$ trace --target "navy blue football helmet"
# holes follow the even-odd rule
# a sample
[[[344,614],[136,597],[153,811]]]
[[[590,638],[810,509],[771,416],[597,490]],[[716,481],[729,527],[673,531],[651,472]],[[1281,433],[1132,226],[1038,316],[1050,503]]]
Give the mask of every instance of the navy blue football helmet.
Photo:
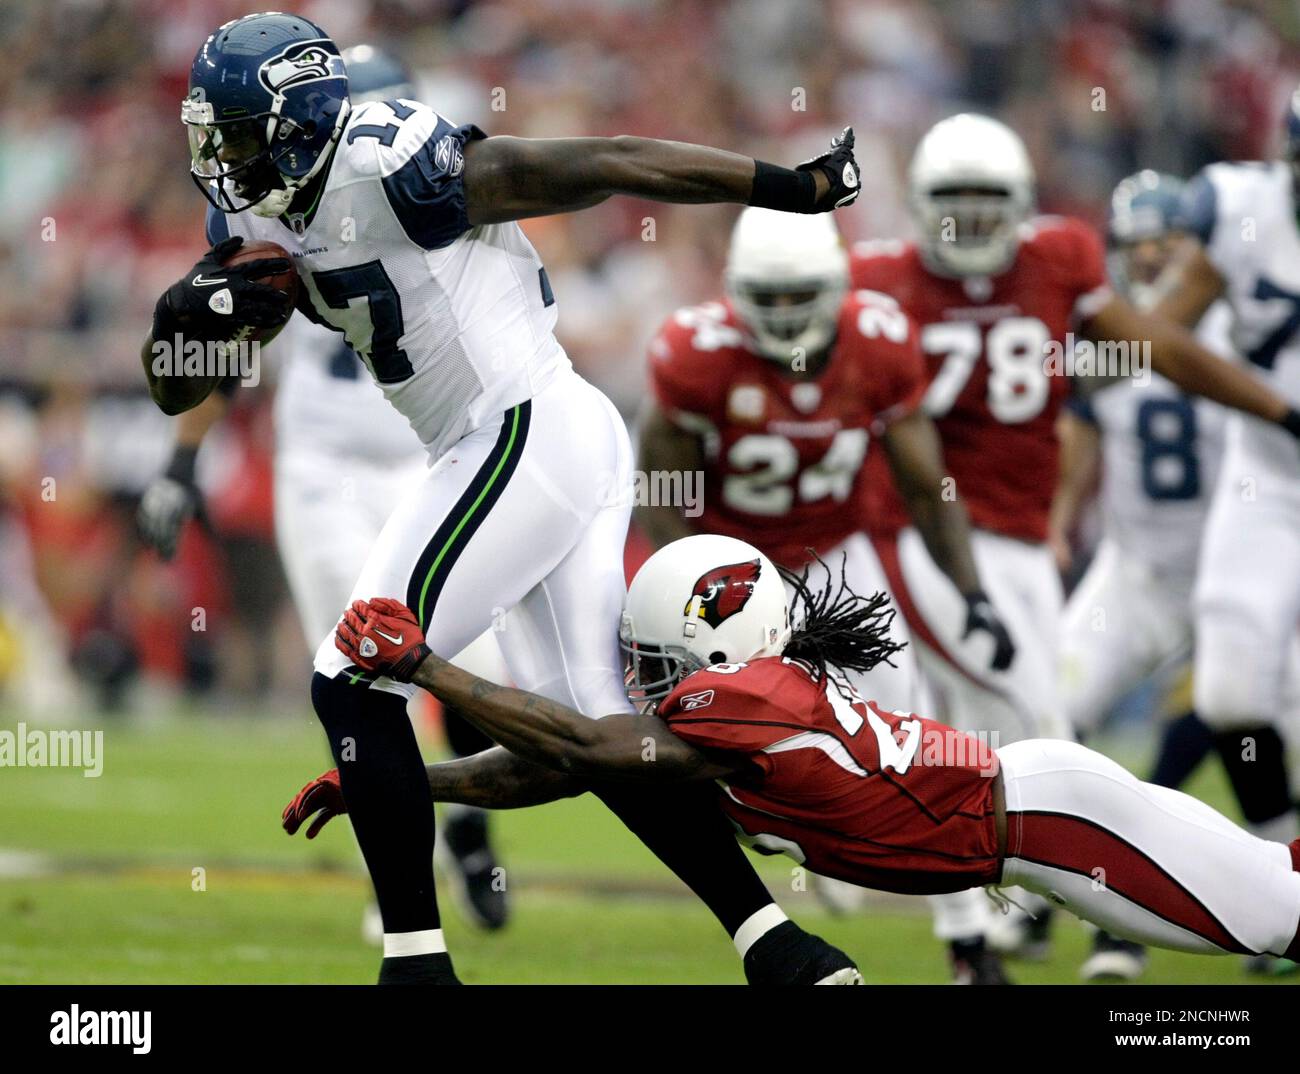
[[[246,16],[220,26],[202,45],[192,65],[188,95],[182,104],[182,119],[188,130],[192,158],[191,175],[210,203],[221,212],[232,213],[251,208],[259,215],[273,217],[285,212],[297,190],[321,170],[342,131],[350,107],[347,71],[336,45],[321,28],[300,16],[271,12]]]
[[[1111,199],[1107,233],[1110,247],[1108,259],[1110,275],[1116,287],[1139,305],[1145,305],[1154,300],[1156,284],[1174,255],[1178,232],[1183,229],[1181,214],[1184,182],[1176,177],[1147,169],[1124,178],[1117,186]]]
[[[399,59],[376,46],[363,44],[348,48],[341,53],[347,70],[350,99],[354,106],[374,100],[387,100],[396,98],[415,99],[416,92],[412,76]]]
[[[1134,242],[1147,238],[1162,237],[1178,226],[1179,209],[1184,185],[1183,181],[1173,176],[1146,169],[1125,178],[1118,184],[1111,198],[1108,228],[1109,238],[1115,243]]]

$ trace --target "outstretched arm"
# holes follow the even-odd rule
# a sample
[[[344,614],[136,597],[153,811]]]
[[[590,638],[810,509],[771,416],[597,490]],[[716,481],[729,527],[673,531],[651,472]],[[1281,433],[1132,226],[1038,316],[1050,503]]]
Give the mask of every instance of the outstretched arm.
[[[790,170],[735,153],[693,144],[638,137],[533,139],[499,136],[473,141],[465,146],[464,182],[467,217],[473,226],[584,209],[619,194],[677,203],[739,203],[797,212],[824,212],[852,202],[859,189],[851,128],[846,129],[828,153]]]
[[[524,759],[501,747],[494,747],[469,757],[426,765],[432,797],[435,802],[447,802],[492,809],[511,809],[543,804],[562,798],[575,796],[585,792],[589,784],[574,777]]]
[[[662,782],[717,778],[731,773],[732,769],[715,763],[672,733],[667,724],[654,715],[614,714],[595,720],[539,695],[498,685],[474,676],[431,653],[423,659],[410,680],[448,704],[456,706],[472,723],[508,750],[524,758],[570,775],[609,779]]]
[[[1133,344],[1149,342],[1151,367],[1187,392],[1285,426],[1295,435],[1300,435],[1300,417],[1285,401],[1262,382],[1218,356],[1199,343],[1192,334],[1180,325],[1150,314],[1141,313],[1125,300],[1116,295],[1084,325],[1086,333],[1091,340]]]
[[[574,778],[533,764],[497,747],[470,757],[426,766],[433,800],[494,809],[517,808],[541,804],[582,793],[587,787]],[[305,835],[312,840],[332,818],[349,812],[342,793],[338,769],[331,769],[307,783],[282,811],[282,826],[292,836],[304,823],[311,822]]]
[[[595,720],[539,695],[493,684],[451,664],[429,651],[413,612],[397,601],[385,598],[353,602],[336,629],[335,644],[356,666],[423,687],[444,703],[455,707],[473,724],[512,753],[565,774],[599,779],[667,782],[715,778],[730,774],[735,768],[716,763],[672,733],[665,721],[653,715],[617,714]]]

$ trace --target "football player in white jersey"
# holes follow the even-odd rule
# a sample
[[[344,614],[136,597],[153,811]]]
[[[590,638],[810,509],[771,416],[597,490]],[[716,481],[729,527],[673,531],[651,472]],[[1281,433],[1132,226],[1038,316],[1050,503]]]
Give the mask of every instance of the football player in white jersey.
[[[1061,419],[1063,478],[1052,506],[1052,543],[1068,557],[1068,538],[1099,474],[1104,533],[1093,560],[1067,602],[1062,625],[1061,690],[1067,718],[1081,737],[1096,732],[1123,696],[1154,674],[1170,676],[1184,669],[1191,655],[1193,631],[1192,596],[1203,526],[1221,455],[1225,411],[1208,400],[1187,396],[1161,375],[1152,373],[1149,384],[1126,379],[1074,394]],[[1139,308],[1150,308],[1158,297],[1158,282],[1184,240],[1176,225],[1183,182],[1147,169],[1123,180],[1112,195],[1109,224],[1111,282]],[[1171,723],[1151,782],[1175,788],[1211,747],[1209,734],[1192,712]],[[1145,966],[1142,946],[1099,932],[1081,973],[1087,980],[1104,977],[1136,978]],[[1231,354],[1227,336],[1228,309],[1221,302],[1206,315],[1197,336],[1215,353]]]
[[[414,433],[388,403],[344,338],[302,318],[294,320],[277,339],[279,374],[274,405],[275,456],[274,473],[276,543],[305,636],[314,643],[330,632],[382,527],[408,487],[421,479],[429,458]],[[178,419],[174,452],[166,471],[151,483],[142,497],[138,518],[141,536],[166,559],[173,557],[184,522],[201,512],[202,500],[195,473],[196,454],[207,431],[224,416],[232,380]],[[504,927],[508,916],[507,893],[488,836],[488,813],[483,810],[455,808],[444,815],[443,842],[469,917],[484,929]],[[397,59],[367,44],[343,51],[352,103],[415,96],[412,79]],[[508,673],[490,632],[456,657],[459,664],[492,681],[506,682]],[[444,709],[444,729],[451,752],[462,758],[493,744],[453,709]],[[377,907],[370,906],[363,921],[363,934],[375,943],[383,940]],[[215,208],[209,210],[210,228],[220,226]],[[353,434],[356,427],[369,431],[364,438]]]
[[[733,202],[799,212],[831,211],[858,196],[851,129],[823,155],[791,170],[711,148],[633,137],[534,140],[487,136],[474,125],[456,126],[417,101],[396,99],[352,107],[338,48],[319,27],[296,15],[269,13],[237,19],[212,33],[197,54],[181,116],[190,135],[194,179],[230,233],[160,299],[142,357],[152,395],[165,412],[178,413],[202,402],[220,377],[164,361],[176,343],[229,341],[243,327],[274,328],[288,319],[288,295],[256,280],[294,268],[301,281],[299,310],[342,333],[427,449],[434,464],[387,521],[353,589],[359,599],[384,594],[404,600],[441,651],[458,651],[500,618],[499,642],[516,683],[592,716],[627,710],[617,632],[623,595],[622,550],[632,501],[630,444],[621,418],[606,398],[576,374],[554,335],[556,304],[544,267],[516,220],[589,207],[617,193],[686,203]],[[385,932],[380,982],[456,983],[439,920],[430,862],[434,839],[429,789],[405,708],[411,686],[350,664],[327,636],[317,651],[312,698],[342,773],[342,789],[378,896]],[[592,788],[704,900],[733,939],[750,982],[847,983],[859,977],[846,955],[787,921],[731,838],[730,827],[707,792],[652,797],[633,787]],[[224,265],[244,239],[277,242],[291,256]]]
[[[1300,611],[1300,455],[1284,433],[1245,415],[1233,414],[1228,421],[1225,453],[1206,524],[1196,589],[1195,707],[1199,716],[1216,732],[1216,744],[1250,829],[1269,838],[1294,838],[1299,828],[1277,722],[1285,711],[1284,682]],[[1297,219],[1297,191],[1300,186],[1300,89],[1290,100],[1284,158],[1271,162],[1221,163],[1208,166],[1190,183],[1184,196],[1183,217],[1200,244],[1186,262],[1176,284],[1157,306],[1158,313],[1194,326],[1218,299],[1225,299],[1232,311],[1231,340],[1251,371],[1294,406],[1300,398],[1300,223]]]

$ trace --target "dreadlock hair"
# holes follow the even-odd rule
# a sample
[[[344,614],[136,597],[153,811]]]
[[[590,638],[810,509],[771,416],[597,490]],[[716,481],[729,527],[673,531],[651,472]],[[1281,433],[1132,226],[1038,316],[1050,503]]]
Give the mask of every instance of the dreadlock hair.
[[[903,649],[905,645],[892,641],[889,629],[896,613],[886,593],[879,591],[866,599],[853,591],[846,579],[846,554],[842,556],[839,584],[835,584],[831,570],[810,548],[809,553],[826,571],[829,581],[819,592],[813,592],[808,583],[809,564],[799,574],[778,565],[780,575],[794,590],[794,604],[799,608],[798,617],[792,605],[791,618],[796,624],[782,655],[809,664],[824,681],[830,668],[845,672],[867,672],[882,661],[896,667],[890,657]]]

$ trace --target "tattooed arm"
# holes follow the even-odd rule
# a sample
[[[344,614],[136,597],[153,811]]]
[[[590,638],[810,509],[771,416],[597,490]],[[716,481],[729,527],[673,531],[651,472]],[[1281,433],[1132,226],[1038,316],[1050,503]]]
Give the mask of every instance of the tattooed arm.
[[[422,659],[411,680],[446,703],[455,706],[469,721],[512,753],[568,775],[620,780],[659,781],[704,780],[732,774],[733,768],[718,764],[672,733],[667,724],[656,716],[625,713],[593,719],[539,695],[490,683],[431,654]]]
[[[495,747],[469,757],[427,765],[426,769],[434,802],[456,803],[490,809],[511,809],[543,804],[562,798],[576,796],[585,792],[590,785],[574,777],[524,759],[501,747]]]

